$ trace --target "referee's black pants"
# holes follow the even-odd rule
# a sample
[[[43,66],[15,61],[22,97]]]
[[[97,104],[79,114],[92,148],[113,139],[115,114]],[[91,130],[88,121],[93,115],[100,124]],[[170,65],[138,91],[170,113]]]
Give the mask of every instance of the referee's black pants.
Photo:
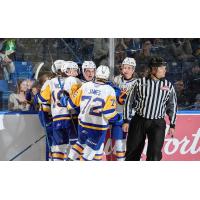
[[[166,123],[164,119],[146,119],[137,115],[135,115],[132,119],[130,123],[129,128],[127,140],[126,157],[125,161],[139,161],[144,148],[146,136],[147,136],[148,140],[147,155],[147,159],[145,160],[152,161],[158,161],[162,159],[162,149],[164,142],[165,135]]]

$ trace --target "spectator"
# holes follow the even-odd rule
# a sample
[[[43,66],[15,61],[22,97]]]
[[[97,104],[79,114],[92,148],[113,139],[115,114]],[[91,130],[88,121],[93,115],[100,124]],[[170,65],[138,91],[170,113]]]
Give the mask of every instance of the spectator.
[[[140,39],[138,38],[124,38],[122,39],[121,40],[121,44],[126,52],[127,52],[127,57],[134,57],[135,52],[136,52],[141,48],[140,45],[141,47],[140,43]]]
[[[102,65],[108,65],[108,56],[109,52],[108,43],[108,39],[102,38],[98,38],[94,40],[94,47],[93,51],[95,63],[97,66]]]
[[[189,39],[174,39],[170,49],[173,56],[180,61],[185,61],[194,59],[194,56],[192,54],[192,49],[191,44]]]
[[[39,106],[37,98],[36,94],[37,95],[40,91],[40,87],[39,83],[35,82],[35,84],[34,82],[29,90],[27,90],[26,95],[26,99],[28,104],[30,105],[29,110],[32,111],[39,111]]]
[[[160,38],[156,38],[152,40],[153,46],[156,47],[163,47],[164,45],[164,40]]]
[[[199,59],[200,57],[200,38],[195,38],[197,39],[193,39],[191,42],[193,53],[193,55]]]
[[[125,52],[124,48],[119,40],[116,39],[115,42],[116,42],[115,51],[115,66],[114,71],[115,69],[114,74],[116,75],[120,75],[121,73],[121,64],[126,56],[126,52]]]
[[[139,63],[143,63],[148,64],[152,55],[151,56],[151,51],[152,45],[150,41],[151,40],[147,40],[145,41],[144,41],[142,45],[142,49],[139,55],[136,56],[136,61],[139,65]]]
[[[11,50],[7,48],[5,48],[7,41],[3,39],[0,39],[0,79],[3,80],[9,80],[10,78],[10,74],[14,72],[15,70],[15,68],[14,63],[13,63],[11,58],[9,58],[13,56],[11,54],[15,53],[14,52],[14,48],[13,50]]]
[[[196,101],[194,103],[192,110],[200,110],[200,93],[198,94],[197,94],[195,99]]]
[[[189,98],[185,89],[184,83],[183,80],[180,80],[175,83],[175,88],[177,96],[177,100],[178,108],[179,110],[183,110],[184,108],[188,107],[189,103]]]
[[[144,65],[140,65],[137,70],[138,78],[140,78],[147,77],[149,74],[149,70],[148,66]]]
[[[81,54],[82,60],[93,60],[93,54],[92,56],[94,45],[94,39],[90,38],[85,38],[87,39],[82,39],[80,40]]]
[[[188,92],[188,96],[190,96],[190,102],[192,105],[195,101],[195,96],[200,93],[200,68],[198,63],[194,63],[194,64],[191,71],[192,73],[188,76],[187,81],[188,79],[188,89],[187,87]]]
[[[28,111],[30,106],[27,102],[26,97],[25,95],[28,88],[27,87],[27,81],[25,80],[19,80],[17,84],[17,93],[13,93],[9,96],[9,100],[8,105],[9,110],[20,111]]]

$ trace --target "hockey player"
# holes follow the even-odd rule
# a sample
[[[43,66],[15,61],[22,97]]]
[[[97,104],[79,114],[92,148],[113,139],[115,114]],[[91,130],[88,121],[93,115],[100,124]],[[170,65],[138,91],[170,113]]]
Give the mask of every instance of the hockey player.
[[[63,77],[66,77],[66,82],[68,86],[68,88],[65,88],[68,93],[67,95],[63,95],[60,99],[60,102],[63,107],[67,107],[67,105],[68,99],[72,97],[76,91],[80,88],[82,84],[80,80],[80,79],[77,78],[79,73],[79,69],[78,64],[72,61],[66,61],[62,67],[61,70]],[[69,136],[69,140],[70,146],[75,144],[78,139],[78,129],[77,131],[78,123],[78,117],[79,109],[76,109],[72,111],[68,111],[71,117],[70,121],[68,122],[70,125],[68,128]]]
[[[70,160],[76,160],[82,153],[82,160],[93,160],[95,156],[102,146],[105,141],[106,133],[109,126],[109,121],[121,120],[120,115],[116,111],[116,98],[114,89],[112,87],[105,83],[109,78],[110,72],[109,67],[105,66],[99,66],[96,71],[96,78],[95,82],[90,82],[83,84],[79,90],[75,94],[68,102],[68,108],[71,109],[78,107],[80,107],[80,113],[78,117],[79,122],[78,131],[79,135],[78,142],[74,145],[70,151],[69,156]]]
[[[51,148],[53,160],[63,160],[67,159],[67,155],[70,147],[69,143],[70,138],[68,137],[72,136],[72,131],[71,115],[67,109],[66,106],[62,106],[60,102],[61,97],[64,96],[68,96],[73,94],[74,87],[75,88],[81,87],[80,86],[80,82],[73,81],[69,79],[67,82],[66,78],[61,75],[61,68],[62,70],[64,65],[67,73],[71,76],[75,76],[78,75],[78,68],[77,64],[71,61],[67,62],[63,61],[65,62],[61,62],[61,66],[59,70],[58,69],[59,74],[54,78],[48,81],[44,90],[40,93],[39,97],[42,102],[46,102],[50,101],[51,103],[51,109],[53,121],[52,126],[53,124],[53,129],[52,148]],[[74,138],[78,136],[74,130],[73,133],[75,134]]]
[[[85,83],[90,81],[94,81],[95,76],[96,66],[94,62],[92,61],[84,61],[82,65],[82,77],[81,79],[82,83]]]
[[[90,81],[94,81],[95,77],[96,67],[95,63],[92,61],[84,61],[82,65],[82,79],[81,77],[82,84],[86,83]],[[102,144],[102,147],[101,145],[99,152],[98,150],[95,156],[94,155],[94,160],[98,161],[102,160],[103,156],[103,152],[104,144]]]
[[[116,82],[113,83],[118,86],[118,88],[116,86],[116,90],[119,96],[118,95],[117,108],[117,112],[118,112],[122,115],[123,110],[123,106],[125,102],[126,97],[128,92],[136,80],[134,77],[135,68],[136,66],[136,62],[134,58],[131,58],[127,57],[123,60],[122,65],[122,75],[120,78],[116,79],[115,78]],[[120,161],[125,160],[125,153],[126,139],[127,133],[124,133],[122,130],[122,123],[116,122],[114,122],[113,124],[112,122],[111,137],[114,141],[115,145],[114,146],[114,153],[116,157],[117,160]],[[118,89],[119,88],[121,90],[120,95]]]
[[[40,104],[40,108],[38,113],[41,124],[46,130],[45,130],[47,135],[46,136],[46,160],[52,160],[51,150],[53,133],[52,122],[51,108],[51,104],[50,100],[44,102],[40,101],[39,94],[37,94],[37,99]],[[61,67],[63,64],[64,60],[56,60],[51,67],[51,71],[53,72],[54,76],[58,76],[60,72],[61,68]],[[39,78],[39,81],[42,86],[40,92],[43,92],[49,83],[49,81],[51,78],[50,74],[45,75],[45,73],[43,76]]]

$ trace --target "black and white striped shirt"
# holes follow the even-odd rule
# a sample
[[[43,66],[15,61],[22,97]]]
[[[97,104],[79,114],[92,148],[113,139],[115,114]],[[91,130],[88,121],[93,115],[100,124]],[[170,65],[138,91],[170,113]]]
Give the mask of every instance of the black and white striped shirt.
[[[159,119],[164,118],[166,114],[169,116],[170,121],[170,125],[171,127],[175,127],[176,116],[177,106],[177,100],[175,91],[173,85],[167,80],[166,79],[162,80],[154,80],[150,78],[139,78],[135,83],[129,93],[126,100],[124,110],[124,118],[125,122],[130,121],[132,116],[132,111],[134,110],[136,114],[147,119]]]

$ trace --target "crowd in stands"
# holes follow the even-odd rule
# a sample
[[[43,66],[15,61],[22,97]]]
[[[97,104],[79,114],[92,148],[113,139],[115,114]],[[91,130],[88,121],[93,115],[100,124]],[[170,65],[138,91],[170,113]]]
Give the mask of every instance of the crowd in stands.
[[[200,99],[200,39],[165,39],[161,38],[147,39],[141,39],[124,38],[120,39],[116,39],[115,58],[116,70],[120,68],[120,64],[125,56],[135,57],[137,64],[136,70],[138,77],[145,76],[148,74],[148,65],[149,59],[153,56],[158,55],[162,57],[167,61],[168,65],[167,79],[168,79],[174,84],[177,93],[178,107],[179,110],[199,110],[200,106],[199,103]]]
[[[47,71],[51,65],[52,59],[59,59],[72,60],[80,64],[85,60],[93,60],[97,66],[101,64],[108,64],[109,50],[109,39],[103,38],[99,39],[80,39],[18,39],[12,40],[4,39],[0,39],[0,80],[4,80],[8,81],[10,93],[8,97],[8,108],[11,110],[36,110],[38,109],[34,102],[34,94],[39,91],[42,84],[42,79],[40,83],[35,81],[33,76],[26,79],[18,79],[16,84],[9,82],[12,78],[12,75],[15,70],[15,61],[30,61],[34,64],[41,61],[46,62],[45,71]],[[168,62],[168,68],[167,77],[174,85],[177,93],[178,105],[178,110],[200,110],[200,39],[187,39],[179,38],[181,39],[147,38],[143,39],[135,38],[122,38],[118,39],[115,39],[115,76],[119,75],[122,61],[126,56],[135,58],[137,64],[136,69],[137,77],[148,76],[148,63],[151,56],[157,55],[163,57]],[[44,73],[40,75],[41,79],[49,77],[49,74]],[[3,93],[0,86],[0,98],[2,103]],[[3,48],[9,41],[10,49]],[[16,46],[13,45],[15,41]]]

